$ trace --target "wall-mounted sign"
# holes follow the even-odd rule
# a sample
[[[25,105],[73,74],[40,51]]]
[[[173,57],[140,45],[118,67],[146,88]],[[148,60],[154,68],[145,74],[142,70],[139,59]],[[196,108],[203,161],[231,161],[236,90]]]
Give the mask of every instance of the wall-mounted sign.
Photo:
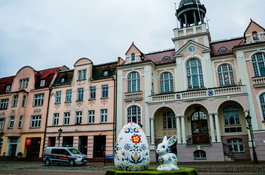
[[[31,144],[31,138],[26,138],[25,146],[26,144],[26,146],[30,146]]]

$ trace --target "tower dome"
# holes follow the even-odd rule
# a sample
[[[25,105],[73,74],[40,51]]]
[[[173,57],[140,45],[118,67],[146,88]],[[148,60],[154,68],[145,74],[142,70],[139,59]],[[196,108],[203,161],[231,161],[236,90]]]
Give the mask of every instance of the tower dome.
[[[204,23],[204,18],[206,13],[206,9],[203,4],[201,4],[200,0],[181,0],[179,7],[176,12],[176,16],[180,23],[181,28],[191,26],[192,24],[197,25],[201,22],[202,23]]]

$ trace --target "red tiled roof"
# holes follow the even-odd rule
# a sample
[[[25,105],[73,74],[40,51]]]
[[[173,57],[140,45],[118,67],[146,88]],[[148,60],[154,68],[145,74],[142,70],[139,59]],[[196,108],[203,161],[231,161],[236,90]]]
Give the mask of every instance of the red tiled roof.
[[[213,43],[209,44],[211,45],[211,52],[212,56],[223,55],[227,54],[232,53],[232,51],[233,47],[241,45],[245,44],[244,43],[243,38],[244,37],[230,40],[226,40],[218,42]],[[219,52],[217,51],[224,46],[227,50]]]
[[[172,50],[169,50],[158,52],[146,54],[146,56],[156,64],[163,64],[171,62],[176,59],[174,57],[175,50],[174,49],[170,49]],[[165,58],[166,56],[170,57],[170,60],[163,60],[164,56]]]
[[[7,85],[10,85],[10,90],[11,88],[11,87],[13,80],[15,76],[10,76],[12,77],[8,77],[0,78],[0,94],[7,94],[10,92],[6,92],[6,89]]]

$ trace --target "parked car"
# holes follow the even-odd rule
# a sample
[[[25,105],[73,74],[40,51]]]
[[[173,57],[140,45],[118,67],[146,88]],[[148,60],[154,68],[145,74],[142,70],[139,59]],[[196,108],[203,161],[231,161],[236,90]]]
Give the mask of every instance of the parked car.
[[[68,164],[72,166],[77,165],[79,164],[84,165],[89,162],[88,161],[87,156],[81,153],[80,151],[73,147],[47,147],[45,150],[43,157],[43,161],[45,165],[56,164]]]

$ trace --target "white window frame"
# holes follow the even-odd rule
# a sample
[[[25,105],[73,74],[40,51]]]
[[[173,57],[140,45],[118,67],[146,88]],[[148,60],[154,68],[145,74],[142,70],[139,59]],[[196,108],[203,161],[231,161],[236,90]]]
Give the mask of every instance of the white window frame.
[[[234,77],[234,72],[232,66],[228,64],[223,64],[218,67],[218,72],[219,84],[220,86],[233,85],[235,84]],[[224,70],[225,66],[227,70],[225,72]],[[228,83],[226,85],[226,83],[228,79]],[[224,77],[227,76],[227,78]]]
[[[127,120],[128,124],[130,122],[134,122],[138,124],[141,124],[141,108],[139,106],[135,105],[128,107],[127,110]]]
[[[172,92],[174,91],[173,80],[173,76],[171,72],[165,72],[161,74],[160,77],[160,92],[162,93],[167,92]],[[170,90],[166,91],[166,84],[168,84],[169,88],[169,89]],[[170,75],[166,78],[165,78],[167,74],[168,75]]]
[[[194,151],[194,160],[206,160],[206,151],[201,150],[198,150]],[[203,154],[205,154],[205,158],[204,155]]]
[[[41,126],[41,115],[33,115],[32,117],[31,115],[30,128],[40,128]]]
[[[9,124],[8,128],[11,129],[14,127],[15,116],[10,116],[9,120]]]
[[[26,102],[27,96],[25,95],[23,95],[22,100],[21,107],[26,107]]]
[[[29,78],[23,78],[25,79],[20,79],[19,82],[19,89],[27,88],[28,86]]]
[[[170,111],[163,113],[163,129],[176,129],[176,119],[173,111]],[[171,121],[171,126],[168,125],[168,120],[170,119]],[[170,115],[167,114],[170,112]]]
[[[101,123],[107,123],[107,109],[101,109]]]
[[[79,70],[78,73],[78,80],[85,80],[86,78],[86,76],[87,70],[85,69],[81,70]]]
[[[128,85],[127,89],[129,93],[130,92],[136,92],[140,91],[140,74],[138,72],[134,71],[134,72],[129,73],[127,81]],[[133,88],[134,86],[135,88],[135,89]]]
[[[233,106],[230,106],[223,109],[224,120],[224,124],[227,125],[240,125],[240,121],[239,112],[238,108]],[[234,124],[231,124],[230,122],[230,118],[229,114],[230,114],[233,113],[233,116]],[[228,111],[229,108],[233,108],[233,110]],[[225,119],[225,114],[227,117],[227,119]],[[238,119],[236,116],[237,113]],[[236,109],[238,110],[235,110]]]
[[[45,79],[44,79],[40,81],[40,87],[46,86],[45,85]]]
[[[0,130],[4,130],[5,120],[5,118],[0,118]]]
[[[54,103],[61,103],[61,91],[57,91],[59,92],[56,92],[56,102]]]
[[[78,97],[77,101],[83,101],[84,97],[84,89],[82,88],[83,89],[78,89]]]
[[[70,112],[65,112],[64,115],[64,125],[69,125],[70,121]]]
[[[192,59],[187,62],[186,67],[187,79],[188,89],[199,88],[205,87],[204,86],[203,73],[202,66],[200,60],[197,59]],[[193,80],[197,75],[198,85],[200,87],[194,87]],[[191,65],[191,62],[194,60],[196,61],[196,65]],[[196,66],[196,73],[192,73],[192,68],[195,68]]]
[[[9,108],[8,107],[9,99],[8,98],[6,99],[1,99],[1,100],[0,103],[1,101],[0,108],[2,110]]]
[[[21,115],[19,119],[18,128],[21,129],[22,128],[23,120],[24,116]]]
[[[54,115],[53,126],[58,126],[59,122],[59,113],[54,113]]]
[[[44,93],[40,94],[35,94],[34,97],[33,106],[42,106],[43,105],[44,97]]]
[[[103,87],[102,85],[102,98],[108,98],[108,85],[104,85]]]
[[[239,139],[235,138],[233,139],[229,139],[227,140],[228,150],[230,152],[237,153],[241,153],[245,152],[244,147],[243,140],[244,139]],[[240,146],[242,146],[243,148],[241,151]],[[237,146],[238,150],[235,150]],[[235,151],[232,150],[234,149]]]
[[[13,98],[12,107],[16,107],[17,106],[18,98],[20,96],[16,95],[13,95]]]
[[[82,111],[77,111],[76,114],[76,123],[77,123],[81,124],[82,122]]]
[[[72,94],[72,90],[67,90],[66,93],[66,102],[71,102]]]
[[[90,99],[96,99],[96,87],[91,87],[90,90]]]
[[[265,53],[263,52],[258,52],[260,53],[255,53],[255,54],[251,56],[251,58],[253,66],[255,77],[264,76],[265,76],[265,75],[261,75],[261,71],[260,70],[262,66],[265,70]],[[262,58],[261,62],[260,60],[259,62],[257,56],[261,56]]]
[[[95,114],[95,110],[89,110],[89,114],[88,123],[90,123],[90,124],[94,123]]]
[[[6,87],[6,92],[10,92],[10,87],[12,86],[8,85]]]

